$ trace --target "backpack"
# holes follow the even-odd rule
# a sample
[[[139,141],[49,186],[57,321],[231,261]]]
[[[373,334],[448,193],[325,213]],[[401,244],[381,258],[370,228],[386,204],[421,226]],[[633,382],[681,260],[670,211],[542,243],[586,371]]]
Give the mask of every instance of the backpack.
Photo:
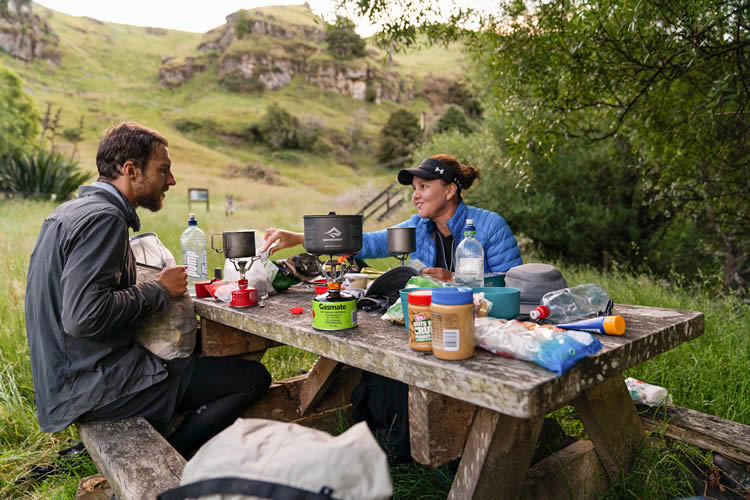
[[[356,499],[369,500],[385,500],[392,496],[392,484],[386,457],[364,423],[355,425],[339,436],[332,436],[322,431],[295,424],[259,419],[244,419],[240,418],[201,447],[185,466],[179,487],[168,490],[158,496],[158,500],[178,500],[189,498],[220,500],[234,500],[254,498],[268,498],[280,500]]]

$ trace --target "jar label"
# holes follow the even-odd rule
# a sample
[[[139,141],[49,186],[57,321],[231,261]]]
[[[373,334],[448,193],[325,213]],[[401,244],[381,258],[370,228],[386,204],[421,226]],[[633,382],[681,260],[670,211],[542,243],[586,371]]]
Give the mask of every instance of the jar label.
[[[460,347],[460,331],[456,329],[447,330],[443,329],[443,351],[454,352],[459,351]]]
[[[414,342],[432,342],[432,329],[430,317],[422,312],[414,315],[412,326],[414,333]]]

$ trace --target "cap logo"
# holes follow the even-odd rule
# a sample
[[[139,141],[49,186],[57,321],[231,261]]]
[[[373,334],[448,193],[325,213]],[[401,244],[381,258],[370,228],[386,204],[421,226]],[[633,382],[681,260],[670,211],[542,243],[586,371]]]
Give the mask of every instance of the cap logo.
[[[441,175],[444,174],[444,169],[437,167],[435,167],[435,172],[439,172]]]

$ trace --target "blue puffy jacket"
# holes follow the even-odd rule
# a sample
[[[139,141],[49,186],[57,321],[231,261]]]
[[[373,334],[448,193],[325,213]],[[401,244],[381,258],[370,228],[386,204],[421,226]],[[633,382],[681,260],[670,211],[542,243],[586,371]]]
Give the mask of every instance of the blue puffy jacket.
[[[448,226],[454,238],[455,249],[463,238],[463,229],[467,219],[473,219],[477,238],[483,247],[485,255],[485,272],[504,272],[514,266],[523,264],[515,237],[504,219],[494,212],[467,205],[461,200],[454,214],[448,222]],[[428,267],[436,267],[436,245],[431,236],[436,227],[430,219],[421,218],[416,214],[409,219],[397,225],[396,227],[416,227],[416,250],[409,257],[417,259]],[[387,228],[382,231],[363,233],[363,246],[357,257],[363,259],[389,257],[387,245]]]

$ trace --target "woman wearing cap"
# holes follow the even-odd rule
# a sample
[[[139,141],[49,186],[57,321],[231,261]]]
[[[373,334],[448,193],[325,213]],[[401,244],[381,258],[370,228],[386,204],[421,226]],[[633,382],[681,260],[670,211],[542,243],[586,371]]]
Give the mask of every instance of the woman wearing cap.
[[[448,282],[455,267],[455,249],[463,238],[463,229],[467,219],[473,219],[476,230],[476,237],[483,246],[485,254],[485,272],[504,272],[514,266],[522,264],[520,253],[516,240],[504,219],[494,212],[467,205],[462,200],[461,193],[479,178],[479,169],[458,163],[454,156],[439,154],[426,159],[416,168],[402,169],[398,175],[399,183],[413,186],[412,201],[418,213],[396,227],[416,227],[416,251],[410,255],[427,266],[421,273]],[[363,246],[357,257],[363,259],[389,256],[387,245],[387,229],[363,234]],[[275,241],[279,243],[270,252],[304,243],[304,234],[271,228],[265,231],[264,237],[266,244],[262,251],[267,250]]]

